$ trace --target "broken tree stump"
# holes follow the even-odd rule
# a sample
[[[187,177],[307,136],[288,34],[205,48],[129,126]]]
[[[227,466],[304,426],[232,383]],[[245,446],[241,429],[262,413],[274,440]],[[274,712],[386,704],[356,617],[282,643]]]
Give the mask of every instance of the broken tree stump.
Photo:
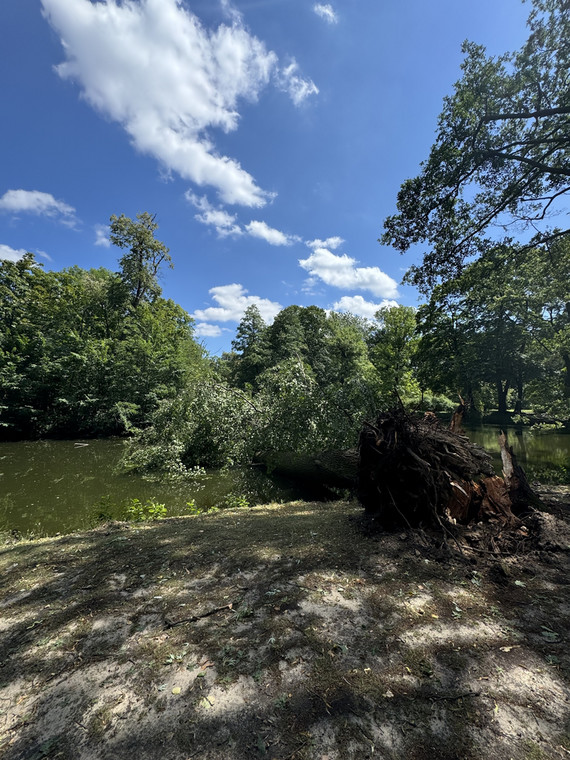
[[[521,468],[514,463],[510,477],[500,478],[494,474],[490,455],[463,435],[446,428],[431,414],[421,417],[408,414],[402,409],[397,409],[380,415],[374,424],[365,423],[360,436],[359,453],[358,496],[367,513],[376,516],[385,527],[416,526],[422,524],[442,525],[442,520],[465,524],[474,521],[494,521],[505,527],[515,527],[519,522],[517,515],[523,507],[536,500]],[[514,457],[511,449],[509,454],[511,465]]]

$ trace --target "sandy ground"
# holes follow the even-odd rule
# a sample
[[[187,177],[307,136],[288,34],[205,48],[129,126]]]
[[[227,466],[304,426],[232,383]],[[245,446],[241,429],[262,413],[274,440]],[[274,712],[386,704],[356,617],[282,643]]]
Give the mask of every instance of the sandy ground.
[[[0,548],[0,756],[9,760],[155,760],[250,760],[337,760],[375,758],[418,760],[534,760],[570,757],[569,557],[568,493],[551,489],[545,496],[551,512],[534,522],[534,540],[521,539],[517,556],[445,545],[438,536],[413,532],[387,534],[369,530],[356,503],[296,503],[230,511],[140,525],[112,524],[90,532],[29,542],[9,542]]]

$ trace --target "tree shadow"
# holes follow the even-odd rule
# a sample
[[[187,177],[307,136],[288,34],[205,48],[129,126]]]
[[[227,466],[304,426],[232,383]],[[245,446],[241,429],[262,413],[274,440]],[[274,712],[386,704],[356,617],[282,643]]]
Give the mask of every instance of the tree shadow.
[[[568,627],[566,554],[560,551],[514,563],[503,577],[492,564],[474,564],[440,553],[413,534],[366,536],[355,518],[360,509],[347,503],[297,504],[242,510],[138,526],[110,525],[92,532],[10,547],[0,552],[0,569],[5,579],[0,622],[0,701],[4,756],[10,760],[37,758],[202,758],[244,760],[251,758],[408,758],[412,760],[559,757],[570,747],[567,718],[569,661],[563,643]]]

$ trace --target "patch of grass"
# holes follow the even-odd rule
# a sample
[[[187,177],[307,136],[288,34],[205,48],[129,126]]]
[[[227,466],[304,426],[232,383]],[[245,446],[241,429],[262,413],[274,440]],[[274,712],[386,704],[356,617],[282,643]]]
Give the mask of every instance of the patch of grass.
[[[108,705],[100,705],[91,715],[86,725],[87,733],[94,739],[102,739],[106,731],[111,727],[113,719],[112,712]]]
[[[525,740],[523,744],[524,748],[524,756],[525,760],[545,760],[546,756],[544,752],[540,746],[536,743],[530,740]]]

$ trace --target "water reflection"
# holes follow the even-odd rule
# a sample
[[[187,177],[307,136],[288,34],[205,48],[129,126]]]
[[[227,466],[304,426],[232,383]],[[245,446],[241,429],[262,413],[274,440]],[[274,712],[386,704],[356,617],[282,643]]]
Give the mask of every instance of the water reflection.
[[[509,444],[512,448],[520,464],[533,468],[540,468],[541,466],[566,467],[570,466],[570,435],[550,430],[543,432],[532,430],[528,428],[509,428],[507,432]],[[470,439],[484,448],[492,455],[496,470],[501,471],[500,448],[498,442],[498,436],[501,430],[500,426],[490,425],[484,425],[466,429],[466,433]]]

